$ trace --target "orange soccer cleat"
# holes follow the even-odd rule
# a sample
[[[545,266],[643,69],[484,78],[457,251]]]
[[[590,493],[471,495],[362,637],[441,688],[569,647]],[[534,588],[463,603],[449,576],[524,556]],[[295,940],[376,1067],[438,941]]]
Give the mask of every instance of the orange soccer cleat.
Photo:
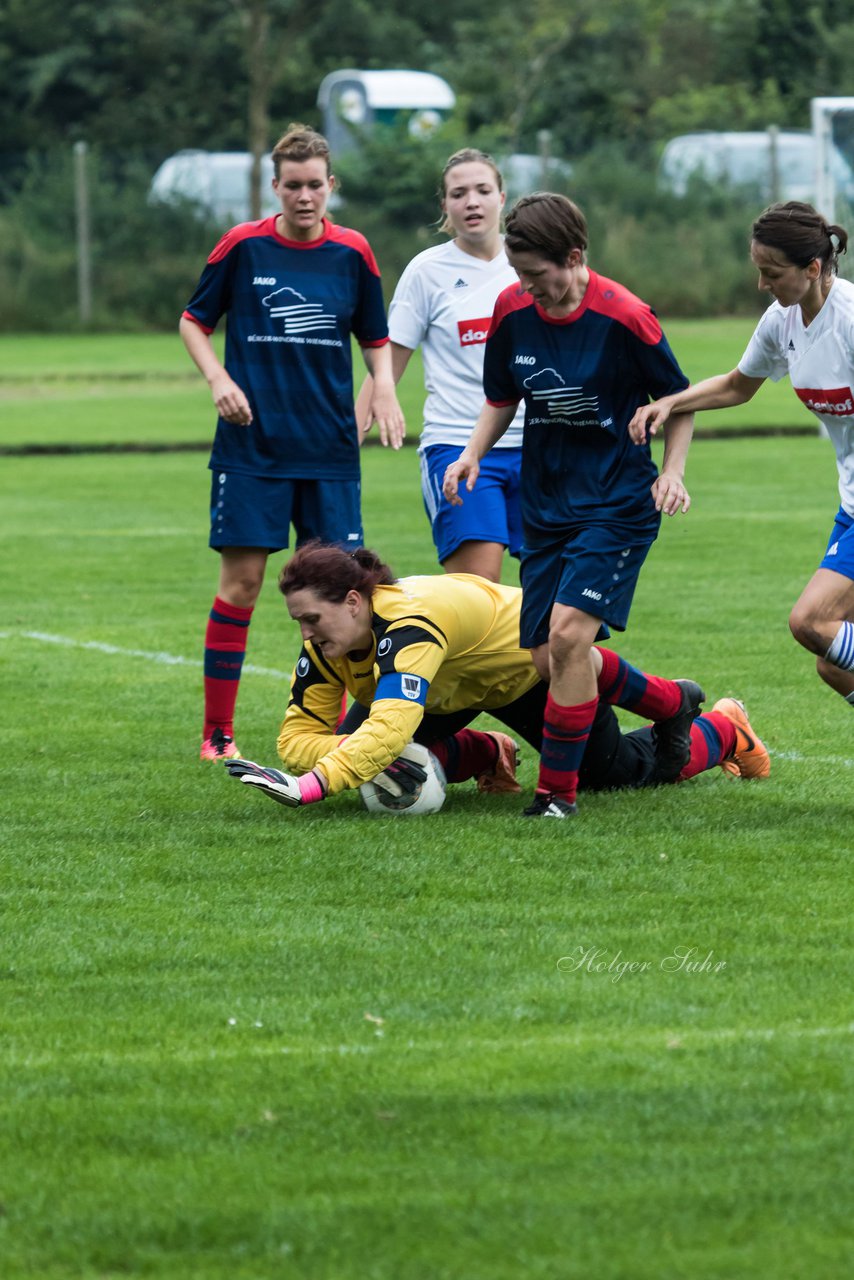
[[[522,790],[516,779],[516,771],[519,761],[519,749],[517,743],[508,735],[498,732],[488,732],[487,736],[495,741],[498,751],[497,759],[492,769],[479,775],[477,782],[477,789],[482,792],[492,793],[519,794]]]
[[[765,746],[755,733],[749,721],[744,704],[740,700],[733,698],[724,698],[715,703],[713,711],[723,715],[736,727],[736,743],[732,755],[721,763],[721,767],[726,773],[743,778],[767,778],[770,774],[771,764],[769,754]]]

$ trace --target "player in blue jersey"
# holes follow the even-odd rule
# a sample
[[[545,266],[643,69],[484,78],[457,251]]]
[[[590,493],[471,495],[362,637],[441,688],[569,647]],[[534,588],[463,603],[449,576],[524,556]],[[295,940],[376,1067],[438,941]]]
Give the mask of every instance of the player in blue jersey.
[[[357,232],[332,224],[324,215],[334,185],[327,140],[304,125],[292,124],[273,149],[274,189],[283,210],[278,215],[233,227],[215,247],[179,325],[188,352],[208,382],[219,417],[209,465],[212,473],[210,546],[220,553],[220,576],[205,640],[205,709],[201,758],[217,760],[240,755],[234,743],[233,719],[249,624],[270,553],[288,546],[291,523],[299,544],[316,537],[352,548],[362,545],[359,448],[353,401],[351,334],[357,338],[374,383],[368,414],[385,432],[402,433],[404,424],[394,388],[385,311],[377,265],[367,241]],[[227,318],[224,365],[218,358],[209,337],[224,314]]]
[[[486,345],[484,372],[485,403],[468,445],[445,475],[444,492],[450,501],[461,503],[460,486],[470,493],[478,477],[480,460],[508,428],[520,401],[525,400],[521,490],[523,530],[521,644],[531,650],[539,673],[549,682],[539,780],[529,816],[574,814],[578,774],[598,703],[591,648],[603,625],[624,630],[640,569],[658,531],[661,515],[687,511],[690,501],[682,479],[692,429],[690,414],[671,419],[660,475],[646,450],[633,449],[626,427],[640,405],[688,385],[650,308],[618,283],[598,275],[586,265],[587,227],[582,211],[567,197],[541,192],[517,202],[507,220],[505,249],[520,283],[503,291],[496,304]],[[702,689],[686,680],[681,705],[656,729],[657,781],[675,778],[688,758],[690,725],[702,698]]]

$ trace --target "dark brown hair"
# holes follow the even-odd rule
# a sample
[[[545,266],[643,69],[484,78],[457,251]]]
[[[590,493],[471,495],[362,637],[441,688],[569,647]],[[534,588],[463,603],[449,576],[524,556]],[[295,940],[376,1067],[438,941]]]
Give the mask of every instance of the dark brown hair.
[[[299,548],[291,559],[281,570],[278,581],[279,591],[286,596],[293,591],[309,589],[322,599],[335,603],[342,603],[349,592],[354,589],[369,599],[377,585],[393,584],[395,578],[389,566],[380,560],[376,553],[366,548],[361,548],[351,553],[335,544],[328,544],[313,539]]]
[[[829,224],[811,204],[795,201],[770,205],[753,224],[751,235],[752,241],[776,250],[794,265],[804,269],[817,258],[821,263],[823,274],[835,274],[838,266],[838,256],[847,250],[848,234],[841,226]]]
[[[512,253],[532,253],[563,267],[572,249],[579,249],[584,255],[588,244],[588,232],[586,220],[580,208],[566,196],[557,193],[537,192],[517,200],[507,218],[504,246]]]
[[[288,129],[275,145],[271,153],[276,178],[280,178],[280,170],[282,161],[302,162],[317,157],[325,160],[327,175],[329,175],[331,162],[329,145],[325,137],[313,129],[299,122],[289,124]]]

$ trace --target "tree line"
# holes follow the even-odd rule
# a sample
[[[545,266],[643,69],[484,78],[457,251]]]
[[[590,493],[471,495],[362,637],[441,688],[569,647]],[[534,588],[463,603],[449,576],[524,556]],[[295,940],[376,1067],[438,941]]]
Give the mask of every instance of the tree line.
[[[96,269],[114,321],[132,258],[147,244],[156,244],[157,258],[132,309],[137,322],[161,325],[187,291],[214,232],[183,210],[153,210],[144,205],[149,180],[160,161],[180,148],[267,149],[291,119],[322,126],[316,98],[322,76],[343,67],[408,67],[435,72],[450,82],[458,99],[453,120],[426,147],[393,130],[335,166],[343,177],[348,221],[369,233],[375,243],[390,287],[410,254],[430,241],[440,160],[466,142],[500,154],[535,151],[540,130],[549,130],[552,153],[573,164],[572,191],[589,215],[596,263],[649,297],[652,280],[661,311],[732,310],[746,280],[742,269],[723,269],[721,255],[734,252],[740,263],[752,206],[720,191],[704,190],[678,208],[654,186],[655,161],[664,138],[691,130],[808,127],[810,97],[851,92],[849,67],[854,64],[854,12],[847,0],[543,0],[524,10],[515,0],[395,0],[394,6],[367,0],[129,0],[4,0],[0,13],[0,286],[12,301],[0,323],[8,327],[73,317],[73,289],[61,306],[62,284],[73,276],[72,205],[68,173],[72,145],[84,139],[93,151]],[[32,311],[48,280],[51,305]]]
[[[854,61],[854,11],[847,0],[544,0],[523,10],[516,0],[398,0],[393,5],[356,0],[144,0],[6,0],[0,11],[0,153],[46,150],[81,139],[113,149],[146,150],[160,158],[182,147],[246,148],[253,95],[264,103],[275,133],[293,117],[317,123],[316,93],[322,76],[340,67],[378,68],[402,65],[438,73],[450,82],[458,96],[461,127],[474,136],[487,129],[509,150],[533,151],[538,129],[551,129],[556,152],[571,160],[604,143],[619,143],[634,152],[667,135],[698,128],[738,129],[808,125],[810,97],[851,92],[850,68]]]

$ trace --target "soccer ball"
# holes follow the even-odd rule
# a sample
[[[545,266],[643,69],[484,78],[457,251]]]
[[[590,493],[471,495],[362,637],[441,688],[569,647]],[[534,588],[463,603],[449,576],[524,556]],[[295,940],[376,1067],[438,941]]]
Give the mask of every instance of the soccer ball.
[[[427,780],[412,793],[395,796],[381,786],[374,780],[362,784],[359,788],[362,804],[368,812],[388,816],[420,816],[438,813],[445,800],[446,777],[440,761],[426,747],[411,742],[400,755],[421,765],[427,773]]]

